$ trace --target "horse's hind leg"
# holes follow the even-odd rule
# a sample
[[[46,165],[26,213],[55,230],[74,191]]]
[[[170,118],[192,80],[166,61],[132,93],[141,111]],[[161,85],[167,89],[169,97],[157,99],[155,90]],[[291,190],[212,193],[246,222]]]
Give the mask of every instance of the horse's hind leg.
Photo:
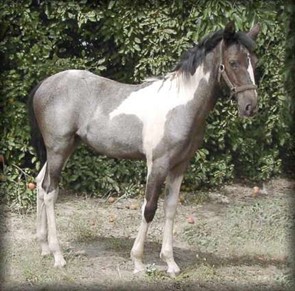
[[[66,264],[61,250],[59,244],[57,237],[56,221],[55,216],[55,210],[54,206],[58,195],[58,184],[61,171],[64,164],[69,155],[71,154],[75,147],[75,143],[73,141],[72,143],[68,143],[63,148],[60,144],[58,148],[54,150],[50,148],[47,148],[47,162],[45,165],[44,171],[43,180],[40,186],[41,190],[41,194],[38,199],[40,204],[38,216],[39,226],[39,230],[42,232],[40,237],[44,240],[41,243],[42,252],[49,251],[53,254],[55,261],[54,267],[61,267]],[[48,249],[44,241],[45,234],[47,229]],[[44,230],[44,233],[41,231]]]
[[[37,185],[37,238],[41,246],[41,255],[44,256],[50,254],[50,252],[48,244],[48,237],[47,222],[46,211],[44,201],[44,196],[45,192],[42,187],[42,185],[46,171],[47,163],[45,163],[41,170],[36,179]]]

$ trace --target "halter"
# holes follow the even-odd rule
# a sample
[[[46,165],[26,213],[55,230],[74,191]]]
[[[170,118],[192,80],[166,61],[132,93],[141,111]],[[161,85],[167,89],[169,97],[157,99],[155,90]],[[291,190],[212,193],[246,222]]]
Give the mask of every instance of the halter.
[[[222,63],[223,55],[223,40],[220,45],[220,63],[218,71],[218,82],[220,82],[221,76],[222,76],[225,82],[229,88],[231,92],[230,97],[231,98],[237,94],[238,93],[248,90],[256,90],[257,88],[257,86],[253,84],[247,84],[239,86],[235,86],[231,81],[228,76],[227,72],[226,72],[224,64]]]

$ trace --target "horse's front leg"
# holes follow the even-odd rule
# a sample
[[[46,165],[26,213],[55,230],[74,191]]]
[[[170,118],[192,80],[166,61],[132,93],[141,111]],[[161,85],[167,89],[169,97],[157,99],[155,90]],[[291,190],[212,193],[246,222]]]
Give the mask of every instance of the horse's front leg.
[[[149,226],[154,217],[157,207],[158,200],[161,190],[161,188],[165,179],[167,171],[164,169],[166,168],[159,163],[155,162],[148,168],[148,174],[146,186],[145,200],[142,209],[142,218],[138,233],[132,248],[131,253],[131,257],[134,263],[134,273],[145,271],[145,267],[142,261],[143,257],[144,249],[144,244]]]
[[[147,222],[144,216],[144,212],[146,204],[146,198],[142,206],[142,218],[138,233],[133,245],[131,252],[131,257],[134,264],[134,273],[145,271],[145,267],[142,261],[143,257],[144,249],[144,244],[147,234],[147,233],[150,223]]]
[[[183,176],[183,171],[179,172],[170,172],[167,178],[166,182],[166,186],[167,196],[164,203],[165,223],[164,225],[162,246],[160,255],[161,259],[165,261],[168,266],[167,273],[171,276],[175,276],[180,272],[180,268],[178,266],[175,262],[173,252],[173,231],[174,219],[178,202],[180,187],[182,182]]]

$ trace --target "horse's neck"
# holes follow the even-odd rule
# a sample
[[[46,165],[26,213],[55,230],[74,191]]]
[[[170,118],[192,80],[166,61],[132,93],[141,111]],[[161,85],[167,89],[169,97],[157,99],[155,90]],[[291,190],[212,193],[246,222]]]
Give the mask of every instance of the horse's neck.
[[[185,115],[187,115],[187,125],[189,130],[189,134],[191,138],[191,145],[194,150],[198,149],[202,143],[205,131],[206,125],[206,120],[210,112],[214,107],[216,103],[217,99],[217,88],[218,90],[217,75],[213,64],[209,66],[201,66],[197,69],[195,74],[191,78],[191,82],[198,82],[195,89],[192,99],[187,106]]]
[[[205,121],[206,118],[215,105],[216,101],[217,77],[214,63],[212,63],[212,56],[207,62],[203,62],[197,69],[193,76],[183,76],[183,91],[187,91],[190,96],[189,106],[187,106],[187,114],[193,118],[192,122],[200,122]]]

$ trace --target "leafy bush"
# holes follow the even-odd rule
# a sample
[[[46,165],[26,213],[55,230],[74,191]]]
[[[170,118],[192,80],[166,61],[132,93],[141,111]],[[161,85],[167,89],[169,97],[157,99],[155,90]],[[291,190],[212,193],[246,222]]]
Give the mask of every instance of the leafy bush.
[[[111,193],[114,194],[124,194],[129,187],[133,186],[134,194],[138,194],[140,192],[145,181],[145,172],[146,174],[145,164],[141,161],[133,161],[112,159],[102,156],[98,156],[91,152],[85,146],[81,146],[73,155],[66,165],[66,175],[63,176],[62,182],[65,186],[69,186],[73,189],[86,192],[106,195]]]
[[[288,100],[284,87],[285,8],[282,0],[269,2],[259,1],[238,2],[228,1],[177,1],[170,3],[166,1],[149,2],[127,1],[120,0],[103,3],[88,0],[72,1],[32,1],[12,2],[6,0],[0,3],[1,27],[0,33],[1,85],[0,119],[3,130],[0,145],[0,151],[6,162],[4,171],[2,187],[7,190],[5,196],[8,201],[26,200],[25,195],[19,198],[20,185],[13,182],[24,176],[20,171],[35,176],[39,167],[33,150],[29,144],[29,130],[26,114],[26,101],[31,88],[47,76],[66,69],[73,68],[86,69],[109,78],[128,83],[141,82],[144,78],[154,75],[162,75],[172,69],[183,52],[208,33],[224,27],[229,19],[235,20],[238,30],[249,30],[256,22],[260,22],[262,30],[257,43],[257,54],[260,60],[257,77],[259,81],[259,115],[253,119],[238,119],[236,111],[236,106],[225,98],[218,101],[215,109],[208,119],[208,126],[203,148],[197,153],[185,178],[184,185],[186,189],[194,190],[204,186],[217,186],[236,177],[245,177],[249,179],[264,180],[281,173],[283,163],[290,158],[290,153],[295,141],[291,139]],[[113,191],[121,193],[131,186],[138,191],[142,189],[146,171],[143,162],[120,161],[94,155],[82,146],[68,162],[62,180],[63,186],[98,194]],[[21,190],[26,191],[23,184]]]

